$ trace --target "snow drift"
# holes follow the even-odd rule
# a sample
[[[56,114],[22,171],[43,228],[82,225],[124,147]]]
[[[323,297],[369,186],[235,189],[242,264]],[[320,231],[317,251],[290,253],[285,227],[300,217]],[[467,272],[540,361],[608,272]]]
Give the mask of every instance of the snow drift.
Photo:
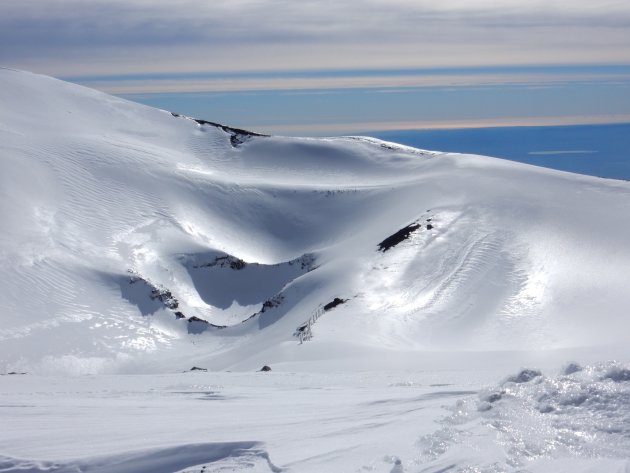
[[[2,290],[2,325],[0,329],[0,371],[63,371],[71,373],[180,370],[196,365],[217,369],[254,369],[266,364],[307,367],[318,360],[345,360],[357,366],[400,353],[410,364],[424,353],[561,350],[583,347],[625,347],[630,340],[628,272],[630,265],[630,183],[570,174],[486,157],[423,151],[360,136],[322,139],[268,137],[147,107],[43,76],[3,69],[0,73],[0,286]]]

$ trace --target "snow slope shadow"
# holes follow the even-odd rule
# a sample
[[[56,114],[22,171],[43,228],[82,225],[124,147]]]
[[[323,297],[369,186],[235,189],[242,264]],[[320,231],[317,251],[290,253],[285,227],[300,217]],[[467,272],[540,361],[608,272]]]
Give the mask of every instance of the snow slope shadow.
[[[203,301],[211,306],[222,309],[227,309],[234,303],[244,306],[263,303],[282,291],[285,286],[298,277],[314,269],[315,258],[311,255],[305,255],[287,262],[271,265],[255,263],[247,263],[230,255],[214,253],[182,255],[179,260],[188,272],[196,290]]]
[[[258,471],[280,472],[283,470],[272,464],[266,451],[262,450],[258,442],[228,442],[224,443],[208,443],[184,445],[160,449],[145,450],[91,458],[65,461],[39,461],[14,458],[0,455],[0,472],[63,473],[89,472],[94,473],[136,473],[141,472],[162,473],[172,473],[184,471],[192,467],[200,467],[203,472],[223,471],[228,467],[231,471],[250,470],[253,465],[259,466]]]

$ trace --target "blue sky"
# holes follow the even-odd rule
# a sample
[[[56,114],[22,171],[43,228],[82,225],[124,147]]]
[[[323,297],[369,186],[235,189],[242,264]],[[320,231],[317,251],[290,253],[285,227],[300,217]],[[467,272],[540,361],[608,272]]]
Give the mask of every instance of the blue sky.
[[[306,0],[156,1],[140,0],[23,0],[0,2],[0,65],[52,75],[165,109],[264,132],[313,135],[354,133],[398,129],[630,122],[630,1],[508,0]]]

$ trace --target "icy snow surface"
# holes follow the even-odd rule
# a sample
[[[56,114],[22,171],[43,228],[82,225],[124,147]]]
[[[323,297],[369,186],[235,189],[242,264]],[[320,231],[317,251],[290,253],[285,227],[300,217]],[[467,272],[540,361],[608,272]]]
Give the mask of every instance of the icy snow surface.
[[[486,157],[423,151],[363,137],[315,139],[260,136],[150,108],[46,77],[0,68],[0,285],[1,289],[0,373],[28,373],[0,377],[0,471],[186,472],[235,471],[630,471],[630,385],[629,356],[630,184],[554,171]],[[256,373],[264,364],[272,367],[271,373]],[[209,370],[183,374],[195,365]]]

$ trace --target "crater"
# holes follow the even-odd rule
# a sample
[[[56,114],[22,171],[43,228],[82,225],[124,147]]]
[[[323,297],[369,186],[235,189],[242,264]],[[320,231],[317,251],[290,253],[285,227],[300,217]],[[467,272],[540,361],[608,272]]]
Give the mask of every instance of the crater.
[[[230,255],[211,252],[203,254],[181,255],[179,261],[186,269],[200,298],[207,304],[223,310],[227,309],[235,303],[241,306],[246,306],[262,304],[281,292],[284,287],[293,280],[315,268],[315,259],[313,255],[308,254],[287,262],[270,265],[255,263],[249,263]]]

